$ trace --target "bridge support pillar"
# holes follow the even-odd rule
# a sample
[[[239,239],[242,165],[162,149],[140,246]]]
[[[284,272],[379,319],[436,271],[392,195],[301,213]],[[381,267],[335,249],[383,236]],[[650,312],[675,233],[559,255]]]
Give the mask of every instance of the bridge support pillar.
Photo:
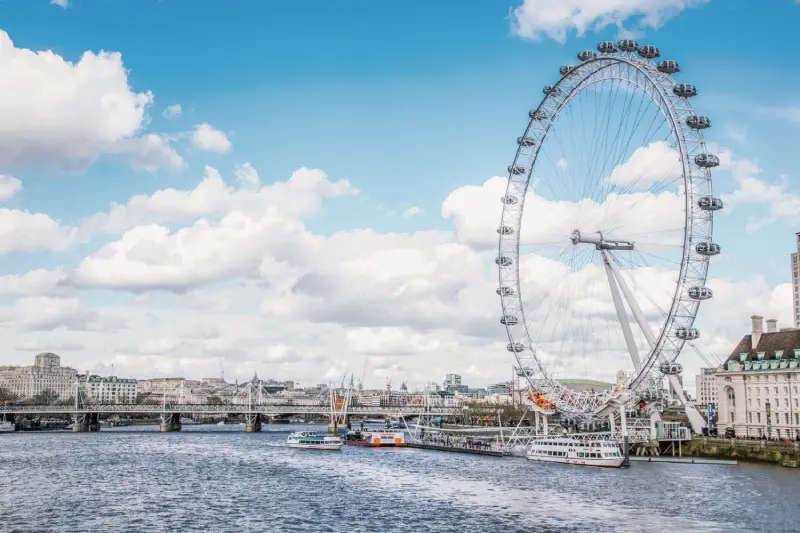
[[[262,428],[262,422],[260,413],[253,415],[247,415],[246,418],[245,430],[247,433],[256,432],[260,432]]]
[[[160,432],[173,432],[181,430],[180,413],[171,413],[162,415],[160,427]]]
[[[73,432],[100,432],[99,413],[90,413],[88,414],[78,416],[73,424]]]
[[[332,420],[328,427],[329,433],[339,433],[344,431],[350,429],[350,415],[344,415],[344,417],[338,417],[337,416],[338,420]]]

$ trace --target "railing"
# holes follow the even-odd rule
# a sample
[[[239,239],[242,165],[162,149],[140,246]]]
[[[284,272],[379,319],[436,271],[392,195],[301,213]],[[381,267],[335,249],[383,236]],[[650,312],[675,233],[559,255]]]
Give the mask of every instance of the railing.
[[[230,404],[168,404],[89,404],[78,407],[66,405],[0,405],[0,414],[77,414],[97,413],[158,414],[162,413],[201,414],[251,413],[268,415],[311,414],[330,415],[330,405],[278,405],[274,404],[264,405]],[[458,414],[460,409],[452,407],[428,407],[427,411],[421,406],[376,407],[350,406],[347,410],[347,415],[361,415],[416,416],[424,413],[439,416],[449,416]]]

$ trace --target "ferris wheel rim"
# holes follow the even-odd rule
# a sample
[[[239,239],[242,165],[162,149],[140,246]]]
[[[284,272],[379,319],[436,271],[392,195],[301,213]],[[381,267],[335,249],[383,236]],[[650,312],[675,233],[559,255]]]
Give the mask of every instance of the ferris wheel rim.
[[[635,389],[648,377],[667,342],[672,341],[674,355],[672,362],[676,360],[686,340],[669,338],[668,334],[674,331],[679,306],[689,300],[683,322],[693,325],[700,303],[681,294],[686,288],[688,267],[691,261],[697,263],[692,280],[705,286],[710,258],[695,252],[692,240],[692,223],[699,210],[695,205],[693,179],[704,180],[707,192],[712,194],[710,168],[698,168],[694,174],[690,160],[690,153],[709,155],[701,129],[696,129],[695,150],[689,150],[679,117],[697,116],[687,98],[682,99],[683,107],[680,114],[668,89],[678,85],[669,73],[659,72],[654,61],[636,58],[633,54],[615,53],[596,56],[581,63],[562,75],[551,91],[545,90],[545,95],[531,115],[523,137],[527,139],[536,121],[541,119],[544,123],[522,182],[511,171],[512,167],[516,167],[524,148],[520,142],[509,172],[506,193],[507,197],[513,191],[520,196],[518,205],[513,206],[504,202],[501,218],[501,228],[505,227],[509,210],[517,209],[519,215],[513,236],[512,265],[513,277],[504,276],[504,267],[500,264],[498,280],[504,320],[507,315],[508,303],[513,300],[521,317],[523,336],[512,334],[511,326],[505,323],[509,346],[521,370],[530,362],[523,360],[523,352],[516,349],[515,342],[524,341],[526,353],[535,363],[544,379],[536,381],[526,369],[523,376],[532,388],[549,389],[549,397],[562,396],[561,407],[566,411],[579,414],[600,406],[611,397],[613,389],[591,394],[575,392],[565,387],[549,375],[546,367],[536,355],[521,300],[521,279],[519,268],[521,230],[525,201],[532,173],[536,165],[540,149],[547,139],[550,128],[575,96],[592,85],[610,78],[590,79],[602,70],[620,67],[643,76],[645,84],[649,83],[655,94],[649,92],[628,78],[621,79],[646,93],[652,103],[656,104],[669,126],[672,137],[679,152],[685,209],[681,261],[678,278],[668,314],[660,328],[655,346],[649,350],[647,357],[628,379],[625,385],[628,390]],[[498,259],[510,250],[503,245],[510,240],[499,229]],[[713,216],[707,216],[707,240],[710,244],[713,234]],[[580,80],[564,95],[559,93],[562,87],[568,85],[567,81],[576,77]],[[505,294],[503,287],[513,280],[513,294]],[[547,105],[554,102],[558,104],[554,111]],[[545,118],[534,118],[544,112]],[[516,185],[523,185],[518,191]]]

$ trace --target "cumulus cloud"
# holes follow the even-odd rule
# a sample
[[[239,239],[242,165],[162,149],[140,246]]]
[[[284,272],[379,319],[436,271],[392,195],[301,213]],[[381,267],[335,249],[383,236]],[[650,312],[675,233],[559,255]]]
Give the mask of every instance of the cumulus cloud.
[[[721,164],[720,169],[730,171],[737,185],[736,189],[731,193],[721,195],[730,212],[740,206],[762,206],[767,213],[757,218],[750,218],[746,225],[746,232],[752,233],[777,222],[783,222],[787,224],[797,224],[800,220],[800,195],[796,193],[784,178],[769,182],[760,178],[762,170],[756,161],[737,157],[728,149],[716,146]]]
[[[64,9],[66,9],[69,5],[68,0],[50,0],[50,4],[58,6]]]
[[[31,252],[41,250],[65,250],[74,244],[77,238],[77,229],[63,226],[46,214],[40,213],[32,213],[28,211],[0,208],[0,254],[15,252]]]
[[[52,295],[63,291],[60,285],[66,275],[60,270],[56,270],[36,269],[21,275],[6,275],[0,276],[0,295],[24,296],[47,295]]]
[[[138,225],[194,222],[200,218],[221,216],[228,213],[239,212],[251,218],[257,218],[270,211],[278,211],[295,217],[319,214],[323,199],[357,195],[361,192],[346,180],[331,181],[320,169],[300,168],[293,173],[288,180],[258,187],[258,175],[254,167],[247,163],[237,169],[237,181],[243,186],[239,188],[226,184],[219,171],[206,165],[203,180],[193,189],[188,191],[170,188],[158,190],[150,195],[136,195],[123,204],[112,204],[108,211],[88,216],[80,224],[81,234],[88,235],[99,233],[119,234]]]
[[[657,141],[643,147],[637,148],[625,162],[615,167],[605,181],[610,184],[624,186],[636,189],[648,189],[655,184],[672,182],[683,175],[683,170],[678,152],[664,141]]]
[[[22,190],[22,181],[12,176],[0,174],[0,201],[7,201],[14,197],[18,192]]]
[[[193,146],[198,149],[222,154],[230,151],[232,145],[225,133],[214,128],[207,123],[203,123],[196,126],[191,138]]]
[[[577,36],[582,36],[588,31],[599,31],[611,25],[615,25],[622,30],[626,21],[633,18],[635,31],[641,32],[646,29],[658,29],[667,21],[685,9],[704,5],[709,0],[525,0],[511,12],[511,29],[513,34],[523,38],[538,40],[546,37],[564,43],[569,33],[574,30]]]
[[[139,166],[179,166],[184,163],[164,139],[144,138],[139,136],[148,120],[146,110],[153,102],[152,92],[132,92],[128,82],[128,72],[123,64],[121,55],[116,52],[85,52],[77,62],[70,62],[51,51],[34,51],[16,47],[7,33],[0,30],[0,75],[4,81],[0,85],[0,114],[5,118],[0,124],[0,165],[16,165],[30,163],[45,163],[64,170],[83,170],[102,154],[113,154],[135,160]]]

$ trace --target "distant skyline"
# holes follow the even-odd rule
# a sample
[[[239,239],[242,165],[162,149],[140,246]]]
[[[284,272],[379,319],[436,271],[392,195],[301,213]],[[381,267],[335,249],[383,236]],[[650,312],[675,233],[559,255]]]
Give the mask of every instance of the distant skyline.
[[[800,20],[800,5],[790,0],[763,3],[752,0],[509,0],[500,2],[306,3],[246,1],[189,5],[175,0],[7,0],[0,2],[0,268],[0,364],[28,364],[36,352],[52,350],[77,369],[137,378],[175,375],[196,378],[218,375],[222,357],[228,379],[246,380],[252,373],[302,383],[328,382],[367,366],[366,385],[379,388],[390,374],[414,387],[448,372],[460,373],[472,387],[508,380],[513,360],[501,325],[493,251],[481,241],[494,241],[499,207],[491,178],[505,175],[531,108],[539,104],[542,86],[558,80],[558,68],[601,40],[634,37],[656,45],[682,65],[681,79],[698,85],[694,106],[714,121],[706,139],[724,162],[714,174],[714,189],[727,202],[714,227],[724,254],[712,261],[709,278],[716,297],[702,306],[698,320],[701,350],[724,359],[748,330],[752,313],[792,326],[791,255],[800,226],[800,190],[794,157],[800,120],[799,71],[792,68],[789,40]],[[691,350],[682,359],[688,389],[703,363]],[[589,368],[567,378],[607,379],[611,369]]]

